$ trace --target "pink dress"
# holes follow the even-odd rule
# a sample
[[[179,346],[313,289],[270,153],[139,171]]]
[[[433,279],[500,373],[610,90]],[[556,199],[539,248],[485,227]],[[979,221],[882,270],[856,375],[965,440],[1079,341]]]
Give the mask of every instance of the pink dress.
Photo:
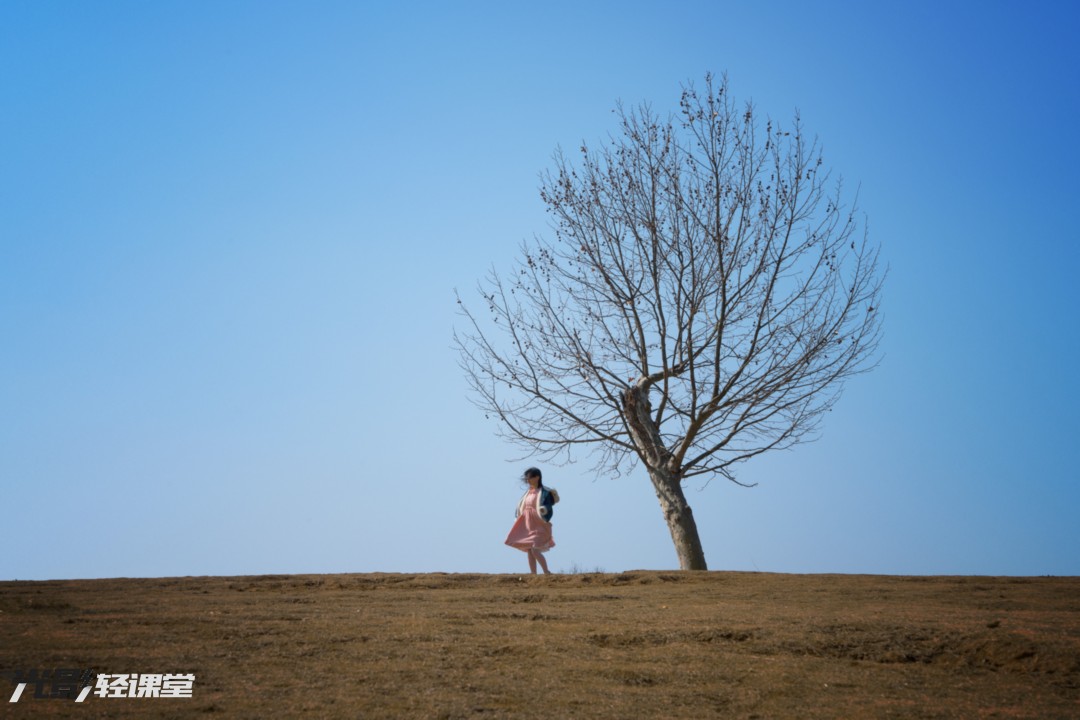
[[[526,552],[532,549],[545,552],[555,546],[552,534],[552,525],[541,518],[537,510],[537,489],[531,488],[523,500],[523,510],[517,518],[504,543]]]

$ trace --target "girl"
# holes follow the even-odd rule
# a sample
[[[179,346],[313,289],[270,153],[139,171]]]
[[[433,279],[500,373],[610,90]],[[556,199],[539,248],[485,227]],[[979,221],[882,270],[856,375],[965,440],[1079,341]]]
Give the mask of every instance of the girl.
[[[551,520],[553,513],[553,505],[559,501],[557,490],[543,487],[541,470],[529,467],[524,474],[524,479],[530,487],[519,502],[515,517],[517,518],[504,543],[527,553],[530,572],[537,575],[537,562],[546,575],[550,572],[543,553],[555,546],[552,535]]]

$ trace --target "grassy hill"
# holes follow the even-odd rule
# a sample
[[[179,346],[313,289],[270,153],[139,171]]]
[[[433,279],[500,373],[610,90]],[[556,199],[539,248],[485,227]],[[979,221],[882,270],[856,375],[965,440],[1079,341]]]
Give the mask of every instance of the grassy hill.
[[[1080,718],[1080,578],[915,577],[638,571],[625,573],[539,576],[452,574],[370,574],[0,582],[0,670],[8,675],[0,686],[0,717],[144,717],[541,718],[893,718]],[[34,698],[35,689],[48,694],[58,683],[28,684],[18,702],[10,704],[13,671],[91,668],[101,675],[194,673],[190,698],[104,698],[91,694],[84,700]]]

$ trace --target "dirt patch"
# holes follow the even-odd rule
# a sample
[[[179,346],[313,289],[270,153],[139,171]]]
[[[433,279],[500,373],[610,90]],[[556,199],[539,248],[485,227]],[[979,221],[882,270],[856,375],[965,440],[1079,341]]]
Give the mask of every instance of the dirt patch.
[[[829,576],[642,572],[525,577],[515,575],[393,574],[137,579],[0,583],[0,671],[90,668],[99,673],[194,673],[191,699],[88,698],[83,704],[34,697],[32,683],[17,703],[6,702],[16,686],[7,676],[0,685],[0,715],[7,717],[284,717],[566,717],[1017,718],[1080,717],[1080,578],[1042,578]]]

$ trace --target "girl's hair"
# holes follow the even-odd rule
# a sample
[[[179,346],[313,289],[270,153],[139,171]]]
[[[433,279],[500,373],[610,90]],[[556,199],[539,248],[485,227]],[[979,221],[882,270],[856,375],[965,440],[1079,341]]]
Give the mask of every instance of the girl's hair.
[[[524,472],[523,476],[523,480],[528,484],[528,478],[533,477],[538,477],[538,488],[543,487],[542,478],[542,473],[538,468],[534,467],[530,467]]]

